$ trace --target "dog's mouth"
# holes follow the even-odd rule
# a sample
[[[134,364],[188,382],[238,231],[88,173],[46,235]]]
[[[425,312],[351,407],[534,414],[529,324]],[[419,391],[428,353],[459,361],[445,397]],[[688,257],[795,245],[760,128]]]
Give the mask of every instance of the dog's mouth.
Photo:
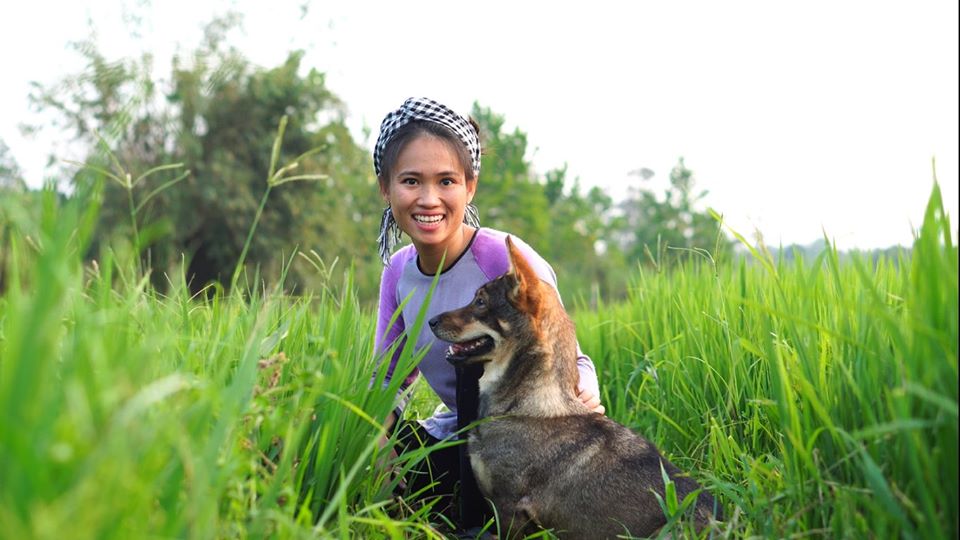
[[[453,362],[463,361],[483,355],[493,350],[494,342],[490,336],[485,335],[478,338],[462,342],[452,344],[448,347],[446,355],[447,360]]]

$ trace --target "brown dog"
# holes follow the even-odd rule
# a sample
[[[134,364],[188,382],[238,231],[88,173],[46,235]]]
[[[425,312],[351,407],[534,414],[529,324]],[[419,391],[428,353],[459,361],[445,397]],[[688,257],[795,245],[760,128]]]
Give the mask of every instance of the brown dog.
[[[511,266],[507,273],[480,287],[470,305],[437,316],[428,323],[437,337],[451,343],[447,359],[454,363],[484,363],[484,373],[480,381],[479,424],[471,431],[468,441],[471,464],[482,493],[493,503],[506,536],[534,532],[537,525],[566,538],[611,538],[628,532],[638,537],[655,534],[667,521],[654,493],[665,496],[661,466],[675,483],[679,501],[700,486],[667,461],[650,442],[603,415],[591,412],[576,396],[577,379],[575,330],[554,289],[541,280],[507,237]],[[714,502],[709,493],[698,494],[692,514],[695,526],[699,529],[709,522]]]

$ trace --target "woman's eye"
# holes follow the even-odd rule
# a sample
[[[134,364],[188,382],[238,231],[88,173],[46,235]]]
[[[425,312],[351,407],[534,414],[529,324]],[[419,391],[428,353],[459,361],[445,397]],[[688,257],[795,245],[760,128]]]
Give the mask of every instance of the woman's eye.
[[[411,178],[404,178],[400,180],[401,185],[402,184],[409,185],[414,185],[418,182],[415,178],[409,177]]]
[[[445,186],[447,186],[455,184],[456,182],[454,179],[450,178],[445,178],[441,180],[441,184]]]

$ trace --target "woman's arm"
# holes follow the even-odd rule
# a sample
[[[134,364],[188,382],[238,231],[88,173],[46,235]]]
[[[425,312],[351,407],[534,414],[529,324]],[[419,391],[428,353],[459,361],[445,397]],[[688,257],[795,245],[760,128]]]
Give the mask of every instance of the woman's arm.
[[[392,264],[384,269],[381,279],[377,312],[377,323],[374,350],[377,357],[385,354],[396,341],[403,335],[405,328],[402,313],[398,312],[399,304],[397,292],[397,285],[399,278],[401,263],[395,260]],[[386,368],[383,381],[384,387],[390,383],[399,357],[402,346],[398,346],[394,352]],[[419,370],[415,368],[401,386],[401,392],[411,384],[419,374]],[[371,379],[371,385],[376,381],[378,373],[374,372]],[[378,369],[382,364],[382,360],[374,368]],[[402,409],[402,403],[398,403],[398,409]]]

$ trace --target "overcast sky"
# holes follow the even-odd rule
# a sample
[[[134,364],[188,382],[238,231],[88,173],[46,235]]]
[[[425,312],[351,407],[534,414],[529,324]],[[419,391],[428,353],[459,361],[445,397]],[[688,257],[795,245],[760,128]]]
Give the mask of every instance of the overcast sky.
[[[564,165],[587,186],[600,185],[617,197],[641,180],[627,173],[645,166],[657,174],[646,185],[661,188],[680,155],[694,172],[698,189],[710,190],[705,202],[724,214],[731,225],[746,235],[759,228],[768,244],[810,243],[826,232],[843,248],[868,248],[911,243],[911,226],[918,227],[933,183],[932,158],[956,232],[958,169],[958,9],[956,0],[896,2],[550,2],[490,1],[469,3],[329,1],[311,3],[304,18],[300,2],[165,0],[154,5],[116,0],[35,1],[7,4],[0,19],[0,73],[0,134],[34,186],[40,184],[51,148],[64,158],[79,159],[56,132],[32,139],[20,135],[17,125],[38,120],[27,110],[28,81],[47,83],[82,67],[78,55],[65,47],[68,41],[85,38],[92,19],[103,52],[114,59],[147,48],[157,55],[158,74],[168,76],[170,54],[193,49],[211,16],[233,9],[245,15],[244,30],[232,39],[251,60],[268,68],[280,63],[292,47],[307,50],[305,65],[327,73],[328,86],[347,103],[350,127],[364,145],[364,126],[375,134],[383,115],[413,94],[433,97],[465,113],[476,100],[528,134],[532,160],[539,172]],[[132,42],[123,19],[141,18],[141,40]]]

